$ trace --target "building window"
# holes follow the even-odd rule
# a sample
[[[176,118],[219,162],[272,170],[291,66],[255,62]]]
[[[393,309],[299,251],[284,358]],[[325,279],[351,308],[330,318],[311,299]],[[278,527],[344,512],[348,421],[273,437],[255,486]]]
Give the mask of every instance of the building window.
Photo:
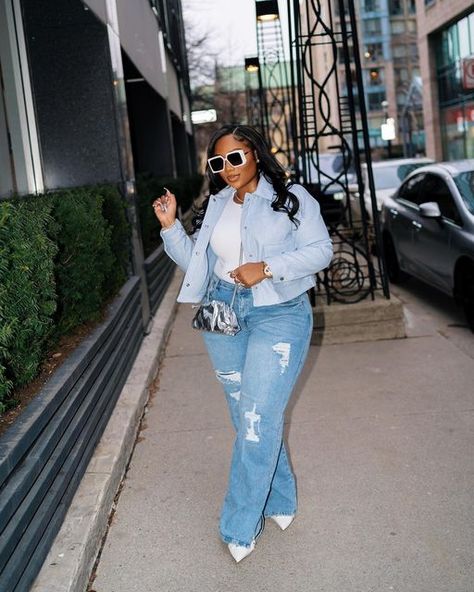
[[[367,76],[368,82],[370,86],[378,86],[382,84],[383,84],[383,69],[381,68],[371,68],[371,69],[367,71]]]
[[[405,105],[407,96],[406,93],[402,92],[399,92],[397,95],[397,104],[398,106],[402,106]]]
[[[416,0],[408,0],[408,10],[409,14],[416,14]]]
[[[375,43],[371,44],[366,44],[364,50],[364,55],[365,59],[369,62],[377,62],[383,60],[383,47],[381,43]]]
[[[379,4],[378,0],[365,0],[364,3],[364,8],[365,12],[374,12],[379,10]]]
[[[374,93],[369,93],[367,97],[368,107],[369,110],[380,110],[382,109],[382,105],[381,105],[384,100],[386,100],[386,96],[385,92],[376,92]]]
[[[410,44],[409,47],[409,56],[412,61],[418,61],[419,57],[418,50],[418,45],[416,44]]]
[[[405,21],[398,21],[398,20],[391,23],[391,29],[393,34],[399,34],[404,33],[406,29],[405,26]]]
[[[394,47],[393,48],[393,56],[396,58],[405,58],[407,55],[407,47],[404,45],[398,45]]]
[[[396,68],[395,71],[395,77],[396,85],[397,87],[407,83],[409,79],[409,75],[408,68]]]
[[[399,15],[403,15],[404,11],[403,4],[403,0],[390,0],[389,8],[390,10],[390,15],[396,16]]]
[[[474,12],[442,30],[433,40],[436,58],[439,103],[443,152],[443,157],[449,159],[474,158],[474,91],[463,88],[461,67],[463,58],[474,53]]]
[[[367,19],[364,21],[364,32],[365,30],[366,35],[381,35],[382,30],[381,27],[381,19],[379,18],[370,18],[372,19]]]

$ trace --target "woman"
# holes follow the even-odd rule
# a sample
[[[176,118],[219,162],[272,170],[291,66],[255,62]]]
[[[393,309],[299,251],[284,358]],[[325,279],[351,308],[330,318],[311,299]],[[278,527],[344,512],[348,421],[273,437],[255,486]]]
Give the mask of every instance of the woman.
[[[332,256],[332,244],[320,213],[319,205],[301,185],[287,185],[286,174],[269,150],[262,136],[252,127],[227,125],[218,130],[211,139],[208,150],[208,172],[211,194],[194,220],[193,234],[188,236],[176,216],[176,199],[168,190],[152,204],[162,227],[161,233],[167,254],[186,272],[178,298],[179,303],[218,300],[230,303],[236,283],[237,290],[233,306],[242,329],[234,336],[210,332],[202,333],[216,376],[223,385],[236,435],[227,490],[220,518],[220,534],[237,563],[253,551],[256,539],[263,529],[265,517],[271,517],[283,530],[292,522],[297,509],[296,485],[283,440],[284,412],[308,352],[312,330],[312,311],[306,291],[315,285],[314,274],[328,266]]]

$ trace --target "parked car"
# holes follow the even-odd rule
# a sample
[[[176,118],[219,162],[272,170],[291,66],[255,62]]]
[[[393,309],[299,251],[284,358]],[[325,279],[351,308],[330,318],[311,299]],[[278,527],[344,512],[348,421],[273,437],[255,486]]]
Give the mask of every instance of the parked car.
[[[381,213],[383,245],[389,279],[395,283],[401,280],[405,274],[413,275],[422,281],[456,298],[463,306],[469,326],[474,332],[474,159],[428,165],[413,171],[393,195],[385,199]]]
[[[385,199],[393,194],[408,175],[416,169],[420,167],[435,162],[431,159],[427,158],[405,158],[375,162],[372,163],[377,209],[380,212]],[[369,219],[372,220],[372,206],[368,181],[367,164],[363,163],[361,167],[362,176],[364,187],[364,200],[365,206]],[[355,215],[357,219],[361,219],[360,204],[359,200],[352,199]],[[351,192],[354,196],[354,186],[351,186]],[[355,192],[358,189],[356,185]]]
[[[320,153],[317,158],[307,158],[306,177],[304,185],[313,196],[319,201],[321,208],[321,212],[326,223],[331,224],[341,223],[344,219],[345,202],[348,186],[356,182],[356,178],[355,171],[353,167],[353,163],[345,169],[343,153],[337,152],[335,153]],[[300,168],[302,168],[302,162],[300,158]]]

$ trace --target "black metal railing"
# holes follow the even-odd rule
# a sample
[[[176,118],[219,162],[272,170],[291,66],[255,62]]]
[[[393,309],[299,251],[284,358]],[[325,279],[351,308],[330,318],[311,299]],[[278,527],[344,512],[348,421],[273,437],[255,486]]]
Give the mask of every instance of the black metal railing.
[[[319,201],[334,244],[334,257],[330,266],[318,280],[319,291],[325,294],[328,303],[334,301],[353,303],[368,297],[375,298],[377,292],[388,298],[389,290],[382,256],[381,241],[371,165],[370,145],[354,5],[352,1],[339,0],[334,6],[317,0],[287,0],[289,19],[293,95],[291,109],[294,116],[294,150],[297,177]],[[370,197],[370,216],[366,209],[364,193]],[[364,161],[366,167],[364,176],[361,169]]]
[[[267,21],[257,20],[257,41],[258,55],[260,64],[259,79],[260,92],[262,97],[263,122],[262,126],[272,151],[280,162],[290,172],[294,164],[293,147],[294,132],[292,128],[291,105],[291,95],[289,79],[288,64],[285,59],[282,32],[280,18]]]

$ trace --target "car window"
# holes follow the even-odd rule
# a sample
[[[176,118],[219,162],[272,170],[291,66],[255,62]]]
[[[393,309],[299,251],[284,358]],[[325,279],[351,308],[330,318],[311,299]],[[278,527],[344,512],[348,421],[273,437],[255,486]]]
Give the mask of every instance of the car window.
[[[427,175],[426,173],[421,173],[414,176],[407,180],[400,188],[398,193],[397,198],[411,203],[417,205],[426,201],[427,201],[424,197],[423,186],[424,181]]]
[[[474,215],[474,171],[467,171],[452,177],[466,206],[469,211]]]
[[[385,189],[397,188],[400,184],[403,179],[398,178],[398,171],[399,167],[395,166],[387,166],[385,167],[374,167],[373,172],[375,188],[380,190]]]
[[[423,193],[427,202],[434,201],[438,203],[442,216],[459,224],[461,223],[461,219],[453,197],[447,184],[439,175],[433,174],[427,174],[424,184],[422,193]]]
[[[308,154],[306,159],[307,165],[307,172],[308,180],[313,183],[320,183],[324,186],[329,186],[333,184],[333,180],[338,177],[344,169],[344,162],[342,154],[318,154],[314,153]],[[350,183],[355,173],[353,162],[347,171],[348,182]],[[343,174],[339,180],[338,186],[346,181]],[[300,166],[302,166],[302,160],[300,156]]]
[[[426,163],[421,162],[419,163],[407,163],[399,165],[390,165],[373,167],[373,171],[375,187],[377,189],[396,189],[409,174],[421,166],[425,165]]]

